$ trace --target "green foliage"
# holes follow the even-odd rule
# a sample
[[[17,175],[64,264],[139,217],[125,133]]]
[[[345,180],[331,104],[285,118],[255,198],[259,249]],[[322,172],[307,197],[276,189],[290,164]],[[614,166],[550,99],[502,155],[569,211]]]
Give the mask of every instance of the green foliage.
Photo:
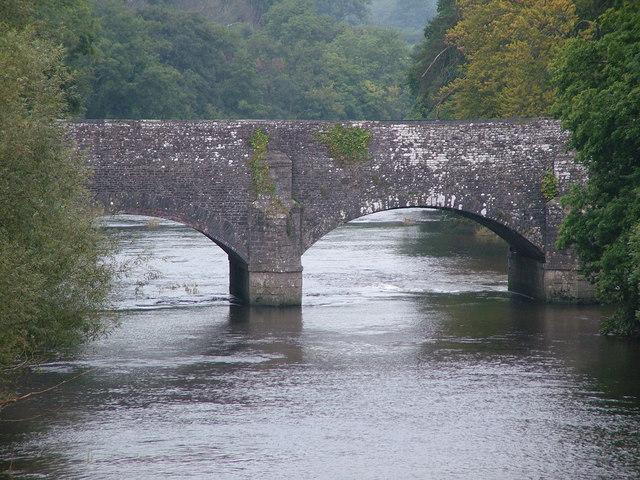
[[[264,16],[264,29],[252,37],[252,49],[258,57],[257,65],[266,96],[261,103],[268,106],[267,116],[274,118],[341,119],[395,119],[403,117],[408,104],[408,98],[401,83],[408,56],[407,46],[395,32],[375,27],[354,28],[344,24],[336,24],[328,16],[320,16],[315,13],[311,1],[283,0]]]
[[[425,26],[437,13],[437,0],[373,0],[371,7],[371,15],[373,23],[379,25],[392,26],[401,31],[404,38],[410,43],[414,44],[420,42]]]
[[[94,225],[94,210],[88,207],[90,195],[85,188],[87,173],[83,160],[68,147],[63,139],[63,130],[55,120],[63,116],[67,107],[63,86],[69,83],[68,73],[62,66],[63,50],[52,46],[50,42],[35,35],[29,27],[22,31],[0,24],[0,141],[0,287],[0,364],[39,358],[69,347],[84,339],[96,336],[108,326],[108,321],[101,311],[107,307],[113,271],[104,259],[112,252],[111,245]]]
[[[640,335],[638,279],[638,226],[640,220],[640,121],[640,4],[634,1],[622,1],[620,7],[606,11],[598,20],[600,36],[594,39],[576,38],[565,44],[555,68],[555,80],[558,92],[556,110],[562,119],[563,126],[571,132],[570,145],[578,151],[578,160],[589,170],[589,180],[586,186],[578,186],[563,201],[571,210],[563,224],[559,241],[561,247],[573,247],[579,255],[584,271],[596,285],[599,298],[603,301],[618,306],[615,315],[603,325],[604,331],[627,335]]]
[[[21,30],[28,27],[37,33],[39,37],[48,39],[54,44],[63,46],[64,62],[71,74],[63,87],[65,94],[65,100],[68,105],[70,113],[76,114],[81,113],[83,100],[86,95],[92,71],[90,64],[96,27],[89,0],[2,0],[0,4],[0,21],[11,27]]]
[[[325,14],[329,15],[338,21],[347,21],[354,24],[360,24],[365,22],[368,14],[368,6],[371,2],[371,0],[314,0],[314,7],[319,14]]]
[[[252,2],[250,9],[260,10],[259,24],[217,25],[194,13],[176,10],[179,2],[162,2],[132,11],[120,0],[104,0],[96,3],[95,10],[101,26],[95,43],[96,55],[93,93],[88,99],[86,116],[92,118],[217,118],[394,119],[403,118],[410,102],[403,80],[408,58],[408,47],[395,31],[373,27],[355,27],[335,20],[338,10],[353,13],[355,6],[367,2],[325,2],[326,15],[317,13],[320,5],[312,0],[281,0],[274,2]]]
[[[394,30],[378,27],[366,27],[358,29],[346,29],[339,35],[334,38],[327,48],[326,69],[333,74],[333,79],[324,77],[322,87],[311,90],[306,96],[310,100],[319,91],[325,93],[331,92],[336,101],[331,111],[320,118],[369,119],[403,119],[409,107],[409,98],[405,89],[400,83],[407,65],[408,53],[406,46]],[[324,96],[316,108],[320,109],[331,103]]]
[[[125,0],[129,7],[137,9],[145,8],[151,5],[158,5],[179,10],[199,12],[206,16],[208,20],[224,25],[247,22],[257,26],[260,22],[263,15],[273,6],[283,0],[151,0]],[[372,0],[313,0],[313,6],[317,13],[331,16],[335,21],[346,21],[353,24],[363,24],[367,18],[368,12],[368,5]]]
[[[249,141],[254,153],[249,159],[248,164],[251,170],[253,185],[256,195],[271,193],[275,193],[275,185],[269,176],[270,170],[269,166],[266,162],[265,157],[268,151],[268,146],[270,138],[263,128],[258,128],[253,133]]]
[[[608,9],[613,7],[620,0],[574,0],[578,14],[582,22],[581,28],[588,27],[591,22],[595,20]]]
[[[555,57],[555,51],[573,34],[577,19],[573,0],[534,0],[524,3],[518,0],[458,0],[457,5],[461,13],[461,19],[446,34],[446,42],[463,53],[465,61],[460,70],[461,75],[440,90],[440,97],[447,99],[444,105],[454,118],[501,118],[534,117],[548,115],[554,99],[554,92],[548,67]]]
[[[49,39],[54,43],[63,45],[65,49],[65,54],[72,58],[90,53],[94,34],[95,23],[92,15],[89,0],[4,0],[0,5],[0,19],[5,25],[21,30],[28,26],[38,32],[39,36]]]
[[[546,170],[541,180],[541,191],[545,199],[548,201],[556,197],[559,193],[559,185],[558,180],[553,170]]]
[[[372,132],[360,127],[344,127],[342,124],[336,123],[329,128],[317,133],[316,138],[327,146],[329,155],[337,161],[340,166],[350,166],[369,161],[370,160],[368,147],[372,136]]]
[[[553,63],[559,48],[569,38],[576,36],[589,37],[597,34],[598,27],[592,21],[619,0],[534,0],[527,2],[512,0],[438,0],[438,13],[425,28],[423,41],[415,50],[408,74],[408,84],[416,100],[410,118],[459,118],[548,116],[554,100],[554,87],[549,66]],[[377,0],[373,3],[387,3],[392,0]]]
[[[167,8],[151,7],[133,13],[119,0],[103,0],[95,7],[101,26],[96,44],[97,55],[93,92],[87,104],[87,116],[91,118],[156,118],[160,119],[187,118],[191,119],[247,116],[258,116],[255,104],[255,73],[238,35],[230,29],[213,24],[196,14],[175,11]]]
[[[259,128],[255,130],[250,139],[250,144],[254,151],[256,155],[264,156],[268,150],[268,145],[271,137],[267,134],[263,128]]]

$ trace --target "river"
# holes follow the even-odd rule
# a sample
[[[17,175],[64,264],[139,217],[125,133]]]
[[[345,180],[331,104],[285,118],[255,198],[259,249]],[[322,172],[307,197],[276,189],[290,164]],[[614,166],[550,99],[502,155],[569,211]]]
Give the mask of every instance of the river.
[[[72,381],[3,411],[0,433],[0,478],[33,479],[439,479],[567,479],[640,479],[640,345],[597,335],[602,309],[592,306],[541,305],[507,292],[506,245],[499,239],[453,232],[432,210],[398,210],[365,217],[331,232],[304,255],[304,295],[302,308],[250,308],[233,305],[228,295],[227,256],[204,236],[179,224],[155,219],[125,216],[109,218],[108,228],[123,239],[123,258],[150,257],[137,273],[123,281],[117,295],[122,324],[107,337],[83,346],[70,358],[44,365],[25,379],[21,391],[41,390],[68,378]]]

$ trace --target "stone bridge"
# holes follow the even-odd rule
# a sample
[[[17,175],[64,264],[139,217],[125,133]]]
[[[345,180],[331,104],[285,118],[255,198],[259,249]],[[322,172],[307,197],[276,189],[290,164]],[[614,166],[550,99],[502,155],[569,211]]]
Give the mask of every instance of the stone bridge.
[[[508,282],[510,290],[547,302],[581,302],[593,299],[592,288],[578,275],[576,260],[571,251],[558,251],[554,244],[564,212],[555,199],[548,201],[541,191],[542,179],[552,171],[562,195],[571,183],[585,181],[585,172],[572,162],[573,154],[565,149],[567,137],[557,121],[544,119],[447,122],[342,122],[344,126],[356,126],[370,131],[369,161],[355,165],[342,165],[332,157],[318,135],[334,124],[320,121],[68,121],[69,136],[85,153],[93,172],[91,188],[108,211],[155,216],[178,221],[203,233],[229,254],[231,294],[248,303],[268,305],[300,305],[302,296],[301,255],[328,232],[355,218],[378,211],[408,207],[426,207],[454,211],[491,229],[510,244]],[[259,130],[269,135],[266,153],[258,154],[250,141]]]

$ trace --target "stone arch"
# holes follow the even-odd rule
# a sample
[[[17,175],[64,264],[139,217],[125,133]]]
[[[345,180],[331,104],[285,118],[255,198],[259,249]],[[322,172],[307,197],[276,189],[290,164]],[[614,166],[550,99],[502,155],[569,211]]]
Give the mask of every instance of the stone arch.
[[[110,213],[119,213],[151,216],[179,222],[203,234],[221,248],[229,257],[231,268],[235,265],[248,265],[248,254],[246,249],[236,233],[232,224],[228,221],[211,214],[204,209],[194,206],[183,201],[154,194],[126,193],[119,194],[97,195],[96,200],[105,207],[106,211]]]
[[[464,204],[477,208],[478,212],[455,208],[448,206],[446,202],[441,201],[445,197],[441,195],[437,196],[431,196],[414,198],[410,200],[392,197],[382,200],[367,201],[339,212],[339,215],[333,217],[331,223],[322,225],[324,231],[315,230],[313,237],[307,237],[301,253],[311,247],[315,242],[334,229],[352,220],[366,215],[383,211],[406,208],[430,208],[457,213],[462,216],[470,219],[491,230],[504,240],[509,245],[508,262],[508,290],[520,294],[533,298],[544,298],[545,272],[545,264],[546,260],[544,250],[536,244],[515,226],[487,215],[484,209],[484,202],[475,201],[471,198],[462,199]]]
[[[341,212],[340,216],[334,217],[334,221],[323,229],[324,231],[316,230],[303,246],[302,252],[306,251],[322,237],[345,223],[363,216],[389,210],[408,208],[428,208],[452,212],[474,221],[494,232],[508,244],[511,250],[525,257],[541,263],[545,262],[545,256],[542,248],[534,243],[525,235],[512,226],[476,212],[444,206],[438,202],[430,202],[418,199],[412,202],[400,202],[396,197],[382,201],[370,201]]]
[[[587,171],[572,162],[573,153],[565,151],[566,135],[557,121],[545,119],[448,122],[351,122],[374,133],[369,150],[371,162],[345,168],[337,166],[315,134],[330,123],[315,121],[236,120],[226,121],[156,121],[108,120],[63,122],[69,129],[69,139],[76,141],[77,149],[87,151],[87,164],[92,167],[91,189],[110,210],[149,215],[176,220],[203,233],[227,252],[230,262],[230,287],[249,303],[276,305],[298,304],[302,298],[300,255],[321,237],[349,220],[374,212],[407,207],[452,209],[494,230],[512,246],[509,259],[510,288],[547,301],[572,301],[591,295],[582,293],[575,255],[555,249],[555,237],[564,212],[547,202],[539,189],[543,173],[553,171],[563,194],[570,183],[586,180]],[[273,222],[254,203],[251,172],[246,162],[254,153],[248,140],[259,126],[270,132],[269,155],[265,156],[275,188],[276,214],[288,209],[289,216]]]

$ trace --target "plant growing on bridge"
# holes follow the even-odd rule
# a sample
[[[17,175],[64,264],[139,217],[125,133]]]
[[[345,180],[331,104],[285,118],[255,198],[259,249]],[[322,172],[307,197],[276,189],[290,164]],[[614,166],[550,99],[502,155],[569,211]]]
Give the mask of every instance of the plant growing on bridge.
[[[257,195],[267,193],[275,193],[275,185],[269,175],[270,168],[266,162],[265,157],[268,151],[268,146],[270,138],[263,128],[258,128],[253,133],[249,141],[254,153],[248,161],[252,176],[252,181]]]
[[[548,201],[558,196],[559,192],[559,186],[558,179],[552,169],[545,171],[545,172],[541,180],[541,191],[545,199]]]
[[[320,141],[326,145],[330,156],[335,159],[340,166],[348,166],[366,162],[370,160],[368,147],[373,133],[361,127],[346,127],[341,124],[337,123],[328,128],[316,134],[316,139]]]

